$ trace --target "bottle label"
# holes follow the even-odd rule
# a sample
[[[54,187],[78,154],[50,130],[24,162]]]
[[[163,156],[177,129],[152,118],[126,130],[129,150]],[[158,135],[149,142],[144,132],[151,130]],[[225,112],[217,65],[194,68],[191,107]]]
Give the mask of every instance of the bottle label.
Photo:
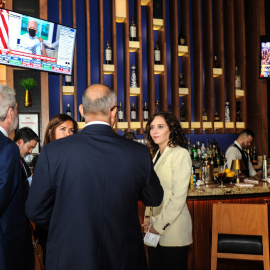
[[[68,111],[65,113],[71,117],[72,115],[72,113]]]
[[[143,111],[143,116],[144,120],[146,120],[147,122],[148,118],[148,111]]]
[[[155,61],[160,61],[160,50],[155,50],[154,57],[155,57]]]
[[[132,25],[131,27],[130,25],[130,37],[135,38],[136,38],[136,27]]]
[[[110,49],[106,49],[105,52],[105,60],[107,61],[111,61],[112,59],[112,53]]]
[[[202,119],[205,123],[208,119],[207,118],[207,116],[202,116]]]
[[[235,88],[237,89],[241,89],[241,79],[239,75],[236,75],[235,78]]]
[[[118,111],[118,120],[123,120],[123,111]]]
[[[132,120],[136,120],[136,111],[131,111],[131,118]]]

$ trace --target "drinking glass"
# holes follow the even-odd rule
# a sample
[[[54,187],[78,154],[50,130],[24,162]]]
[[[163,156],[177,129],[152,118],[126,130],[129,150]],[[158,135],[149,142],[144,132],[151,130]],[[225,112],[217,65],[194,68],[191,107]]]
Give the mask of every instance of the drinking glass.
[[[222,185],[218,186],[222,188],[227,187],[223,185],[223,181],[225,180],[226,176],[226,171],[225,173],[224,168],[225,167],[221,166],[218,168],[219,170],[217,174],[217,177],[221,184]]]

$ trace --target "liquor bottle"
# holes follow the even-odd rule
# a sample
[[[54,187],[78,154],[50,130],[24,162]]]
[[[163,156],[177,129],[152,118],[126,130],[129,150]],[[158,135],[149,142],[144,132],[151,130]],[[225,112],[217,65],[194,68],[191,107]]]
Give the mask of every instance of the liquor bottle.
[[[253,149],[251,146],[249,156],[250,160],[251,164],[253,160]]]
[[[235,70],[235,89],[241,89],[241,77],[238,73],[238,68],[236,65]]]
[[[119,105],[117,114],[118,122],[123,122],[123,111],[122,104],[123,103],[119,102]]]
[[[161,64],[161,54],[157,41],[156,44],[154,51],[154,64],[157,65]]]
[[[188,151],[191,157],[192,153],[192,149],[190,141],[190,139],[188,136]]]
[[[132,102],[131,113],[131,122],[135,122],[136,120],[136,109],[134,103],[135,102]]]
[[[214,121],[216,122],[220,121],[220,118],[218,112],[216,111],[214,115]]]
[[[163,17],[163,9],[162,2],[164,1],[160,0],[153,0],[153,18],[162,19]]]
[[[155,112],[159,112],[159,101],[157,99],[155,102]]]
[[[184,102],[182,102],[180,112],[180,120],[181,122],[185,122],[186,120],[186,113],[185,106]]]
[[[148,109],[146,101],[143,109],[143,121],[148,121]]]
[[[207,122],[208,120],[207,111],[206,113],[205,108],[203,108],[203,112],[202,119],[203,122]]]
[[[133,88],[137,88],[137,83],[136,74],[135,69],[136,71],[136,67],[137,66],[133,65],[131,67],[131,83],[130,87]]]
[[[263,155],[262,170],[262,179],[265,179],[265,181],[268,177],[267,162],[266,155]]]
[[[258,161],[257,163],[257,157],[256,148],[254,145],[253,150],[253,158],[252,163],[253,165],[257,165]]]
[[[136,25],[134,21],[134,18],[131,18],[130,31],[130,40],[132,41],[136,41],[136,34],[137,30]]]
[[[195,143],[192,148],[192,159],[195,160],[199,157],[198,156],[197,150],[195,146]]]
[[[217,59],[217,56],[214,56],[213,67],[214,68],[220,68],[220,64]]]
[[[171,113],[172,113],[172,108],[170,104],[168,106],[168,112]]]
[[[229,102],[227,102],[229,101],[225,102],[225,122],[230,122],[230,115]]]
[[[185,82],[183,77],[183,73],[180,73],[179,76],[179,86],[180,88],[184,88],[185,86]]]
[[[67,104],[66,114],[70,116],[71,118],[72,116],[71,109],[70,108],[70,104]]]
[[[236,104],[236,122],[241,122],[241,118],[240,113],[241,115],[240,106],[240,101],[237,101]]]
[[[206,149],[204,143],[204,141],[202,141],[201,150],[203,156],[206,152]]]
[[[185,37],[181,29],[179,34],[178,41],[178,45],[183,46],[185,45],[186,41]]]
[[[71,78],[73,78],[69,75],[65,75],[65,86],[71,86]]]
[[[108,40],[107,43],[105,50],[105,63],[108,64],[112,64],[112,47],[111,49],[110,45]]]

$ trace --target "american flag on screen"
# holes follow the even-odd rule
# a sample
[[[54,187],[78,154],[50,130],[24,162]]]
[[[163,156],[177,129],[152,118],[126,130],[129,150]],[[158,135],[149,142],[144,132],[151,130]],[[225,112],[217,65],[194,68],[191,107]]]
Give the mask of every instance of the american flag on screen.
[[[6,10],[1,9],[0,12],[0,47],[2,48],[6,48],[7,50],[8,36],[8,28],[9,12]]]

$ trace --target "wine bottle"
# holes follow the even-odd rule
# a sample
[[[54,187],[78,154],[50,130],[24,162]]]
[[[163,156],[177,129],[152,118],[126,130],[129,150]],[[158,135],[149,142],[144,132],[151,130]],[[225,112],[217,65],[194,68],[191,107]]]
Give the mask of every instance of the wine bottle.
[[[240,113],[241,115],[240,105],[240,101],[237,101],[236,104],[236,122],[241,122],[241,118]]]
[[[154,64],[159,65],[161,62],[161,54],[158,44],[158,42],[156,42],[156,45],[154,51]]]
[[[105,63],[108,64],[112,64],[112,47],[111,49],[110,45],[108,40],[107,43],[105,50]]]
[[[235,89],[241,89],[241,77],[238,73],[238,68],[236,65],[235,70]]]
[[[148,109],[146,101],[143,109],[143,121],[148,121]]]
[[[162,19],[163,17],[163,9],[162,2],[164,1],[160,0],[153,0],[153,18]]]
[[[130,40],[132,41],[136,41],[137,38],[136,37],[137,28],[135,22],[134,23],[134,18],[131,18],[130,31]]]
[[[168,112],[171,113],[172,113],[172,108],[170,104],[168,106]]]
[[[119,102],[119,105],[117,114],[118,122],[123,122],[123,110],[121,102]]]
[[[72,116],[71,109],[70,108],[70,104],[67,104],[66,114],[70,116],[71,118]]]
[[[136,109],[134,103],[135,102],[132,102],[131,113],[131,121],[134,122],[136,121]]]
[[[65,86],[71,86],[71,76],[67,75],[65,75]]]
[[[182,102],[180,112],[180,120],[181,122],[185,122],[186,120],[186,113],[185,106],[184,102]]]
[[[230,122],[230,115],[229,102],[225,102],[225,122]]]
[[[257,157],[256,148],[254,145],[253,150],[253,156],[252,163],[253,165],[257,165]]]
[[[179,76],[179,86],[180,88],[184,88],[185,86],[185,82],[183,77],[183,73],[180,73]]]
[[[185,45],[186,41],[185,37],[181,29],[178,37],[178,45],[183,46]]]
[[[206,113],[205,108],[203,108],[203,112],[202,119],[203,122],[207,122],[208,120],[207,111]]]
[[[155,112],[159,112],[159,101],[157,99],[155,102]]]
[[[217,61],[217,56],[214,56],[213,67],[214,68],[220,68],[220,64],[218,60]]]

